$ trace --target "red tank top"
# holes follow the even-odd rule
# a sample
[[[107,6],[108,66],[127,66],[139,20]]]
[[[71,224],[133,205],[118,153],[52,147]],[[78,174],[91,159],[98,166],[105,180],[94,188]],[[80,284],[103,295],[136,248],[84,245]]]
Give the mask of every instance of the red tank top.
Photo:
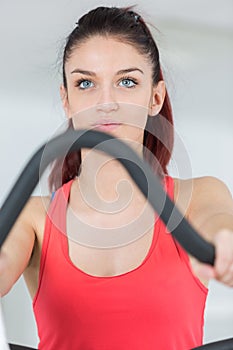
[[[39,287],[33,302],[34,311],[40,340],[39,349],[44,350],[164,350],[187,350],[202,344],[204,308],[207,294],[207,290],[193,274],[190,267],[187,254],[166,230],[161,220],[157,220],[154,226],[153,240],[149,251],[141,265],[129,272],[114,277],[98,277],[87,274],[74,265],[69,257],[67,237],[59,231],[50,218],[54,215],[58,216],[61,224],[65,229],[66,221],[66,212],[72,180],[58,190],[50,206],[49,215],[47,215],[41,256],[39,280]],[[164,182],[167,193],[173,200],[173,179],[167,175]]]

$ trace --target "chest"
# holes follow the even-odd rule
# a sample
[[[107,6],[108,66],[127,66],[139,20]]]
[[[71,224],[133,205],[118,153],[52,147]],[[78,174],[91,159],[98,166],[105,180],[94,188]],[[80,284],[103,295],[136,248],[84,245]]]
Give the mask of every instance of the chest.
[[[120,275],[133,270],[140,266],[147,256],[152,245],[154,233],[155,225],[158,221],[157,216],[151,206],[143,200],[135,201],[135,205],[129,206],[126,209],[114,214],[97,213],[94,211],[82,210],[82,206],[75,208],[68,206],[66,214],[66,226],[64,229],[68,238],[68,250],[69,258],[75,266],[87,274],[95,276],[113,276]],[[179,204],[184,210],[185,206],[184,196],[177,197],[176,183],[175,186],[174,196],[179,198]],[[72,191],[71,193],[71,201],[72,199]]]
[[[77,218],[73,219],[69,211],[67,213],[67,226],[66,228],[68,240],[67,241],[69,257],[73,264],[85,273],[95,276],[113,276],[120,275],[135,269],[143,262],[150,250],[153,241],[155,220],[153,211],[142,214],[132,222],[124,222],[123,218],[114,221],[114,217],[111,221],[100,219],[101,220],[94,219],[90,220],[84,224],[84,218],[79,218],[79,223],[77,223]]]
[[[61,331],[55,333],[62,339],[69,335],[69,339],[75,340],[75,346],[80,340],[80,349],[87,348],[94,348],[98,345],[99,349],[126,349],[130,348],[139,349],[163,348],[165,338],[168,342],[165,349],[192,348],[193,342],[183,343],[185,337],[192,339],[194,332],[200,340],[202,336],[200,322],[202,316],[205,297],[184,265],[180,263],[179,257],[171,262],[170,254],[165,254],[161,245],[156,246],[156,255],[152,254],[140,268],[117,277],[97,277],[89,276],[78,271],[64,257],[59,245],[53,240],[48,248],[48,254],[43,274],[43,284],[38,298],[34,308],[43,334],[46,330],[49,340],[54,333],[55,327]],[[48,311],[49,310],[50,323],[46,323]],[[115,347],[112,346],[113,340],[118,342]]]

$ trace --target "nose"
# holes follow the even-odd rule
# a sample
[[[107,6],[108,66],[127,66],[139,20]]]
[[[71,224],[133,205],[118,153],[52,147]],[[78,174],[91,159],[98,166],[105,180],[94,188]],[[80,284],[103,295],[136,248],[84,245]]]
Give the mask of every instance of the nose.
[[[100,112],[109,113],[110,113],[119,109],[119,105],[117,101],[111,88],[106,88],[101,90],[99,98],[97,103],[96,110]]]
[[[103,112],[107,114],[113,112],[113,111],[117,111],[119,108],[118,103],[114,102],[106,102],[108,103],[104,103],[98,104],[96,108],[98,112]]]

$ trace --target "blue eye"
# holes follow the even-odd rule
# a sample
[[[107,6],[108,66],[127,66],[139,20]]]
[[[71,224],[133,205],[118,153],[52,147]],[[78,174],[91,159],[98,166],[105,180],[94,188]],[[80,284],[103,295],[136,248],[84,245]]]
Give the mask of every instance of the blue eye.
[[[93,83],[91,81],[82,79],[83,80],[79,80],[76,84],[76,86],[80,88],[81,89],[87,89],[93,86]]]
[[[125,78],[121,80],[120,85],[128,88],[131,88],[135,86],[136,85],[138,84],[133,80],[129,78]],[[121,84],[122,82],[122,85]]]

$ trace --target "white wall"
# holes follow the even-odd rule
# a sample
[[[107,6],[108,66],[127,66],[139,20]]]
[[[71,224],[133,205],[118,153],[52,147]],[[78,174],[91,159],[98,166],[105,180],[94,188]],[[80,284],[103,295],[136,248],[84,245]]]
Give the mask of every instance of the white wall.
[[[160,0],[156,2],[138,2],[141,9],[159,29],[162,33],[155,32],[162,55],[162,60],[169,89],[173,102],[176,131],[183,141],[182,149],[176,147],[171,165],[171,173],[181,177],[211,175],[216,176],[225,181],[233,194],[233,165],[231,154],[233,147],[232,93],[233,89],[232,69],[233,55],[233,33],[228,14],[232,12],[232,2],[202,1],[202,12],[198,1],[187,2],[183,1],[172,2]],[[76,19],[88,8],[100,3],[92,0],[87,4],[77,4],[77,1],[56,1],[35,3],[30,1],[17,2],[1,0],[0,7],[0,40],[1,44],[0,67],[0,162],[1,166],[0,183],[0,198],[1,204],[25,162],[39,146],[51,136],[64,119],[60,104],[58,91],[60,76],[55,65],[58,52],[66,35],[72,29]],[[32,314],[31,303],[23,281],[21,279],[3,300],[5,320],[9,341],[35,346],[37,342],[36,329]],[[233,290],[213,282],[211,285],[206,314],[205,339],[208,341],[233,336]],[[185,154],[188,154],[191,167],[184,163]],[[117,4],[128,4],[119,0]]]

